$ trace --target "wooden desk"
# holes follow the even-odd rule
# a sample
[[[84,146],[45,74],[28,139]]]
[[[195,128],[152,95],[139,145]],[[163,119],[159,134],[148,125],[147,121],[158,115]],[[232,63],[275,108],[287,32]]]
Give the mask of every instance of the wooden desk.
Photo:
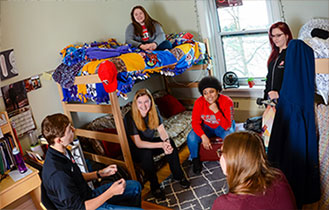
[[[32,173],[21,179],[16,182],[15,183],[9,175],[6,178],[0,182],[0,209],[2,209],[6,206],[10,204],[28,193],[29,193],[34,203],[36,208],[42,210],[42,207],[40,206],[41,200],[41,180],[38,174],[39,171],[28,165],[26,166],[31,169]]]

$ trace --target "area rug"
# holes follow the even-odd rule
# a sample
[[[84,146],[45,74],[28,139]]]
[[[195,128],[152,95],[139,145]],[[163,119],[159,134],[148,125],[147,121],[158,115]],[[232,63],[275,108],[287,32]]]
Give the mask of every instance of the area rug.
[[[182,165],[187,178],[191,183],[191,187],[184,189],[180,186],[179,182],[175,180],[170,176],[165,180],[161,184],[164,189],[166,196],[166,200],[159,200],[152,196],[151,194],[147,195],[145,200],[160,205],[177,210],[200,210],[202,209],[207,210],[211,209],[213,203],[216,198],[221,195],[227,192],[228,190],[226,179],[222,172],[218,161],[207,161],[203,162],[203,168],[200,175],[195,175],[192,170],[192,165],[190,161],[185,161]]]

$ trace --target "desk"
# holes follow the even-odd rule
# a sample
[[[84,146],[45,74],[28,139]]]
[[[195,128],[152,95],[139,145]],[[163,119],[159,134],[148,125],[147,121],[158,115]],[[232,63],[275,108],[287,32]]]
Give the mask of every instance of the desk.
[[[40,205],[41,201],[41,180],[38,174],[39,171],[28,165],[26,166],[31,169],[32,173],[21,179],[16,182],[15,183],[9,175],[6,178],[0,182],[0,209],[2,209],[6,206],[10,204],[28,193],[29,193],[37,209],[43,209]]]

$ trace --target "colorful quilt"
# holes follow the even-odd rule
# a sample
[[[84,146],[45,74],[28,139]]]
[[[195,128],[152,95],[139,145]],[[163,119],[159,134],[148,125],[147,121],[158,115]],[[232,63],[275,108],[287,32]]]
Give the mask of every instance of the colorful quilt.
[[[160,51],[144,51],[125,45],[120,44],[114,39],[110,39],[105,42],[94,42],[82,45],[70,45],[64,48],[60,53],[63,57],[62,62],[56,69],[52,78],[62,86],[64,97],[63,101],[78,101],[84,103],[90,100],[99,103],[108,102],[109,98],[102,85],[97,84],[79,85],[74,85],[75,76],[97,74],[99,66],[103,61],[107,60],[114,63],[117,70],[117,95],[121,96],[131,91],[133,86],[137,80],[144,80],[149,78],[154,74],[159,74],[167,76],[174,76],[182,73],[193,65],[203,61],[207,58],[205,54],[205,48],[203,43],[197,42],[192,39],[187,39],[178,37],[179,41],[177,46],[170,50]],[[174,40],[171,35],[170,41]]]

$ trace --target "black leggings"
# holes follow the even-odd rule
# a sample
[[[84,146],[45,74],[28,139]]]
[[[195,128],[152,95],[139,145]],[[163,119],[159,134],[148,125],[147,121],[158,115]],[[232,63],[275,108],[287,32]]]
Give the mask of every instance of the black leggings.
[[[162,148],[151,149],[139,148],[135,147],[137,146],[132,146],[131,150],[134,162],[140,163],[142,169],[144,170],[147,180],[149,180],[151,185],[151,190],[155,190],[159,188],[161,188],[160,187],[156,173],[157,171],[154,162],[153,156],[155,156],[164,152]],[[169,163],[170,169],[173,175],[174,179],[179,180],[181,180],[184,176],[184,174],[180,165],[179,157],[177,148],[174,142],[170,139],[171,146],[173,147],[173,151],[170,155],[165,155],[166,161]],[[157,138],[153,138],[152,142],[162,142],[162,141],[158,136]]]

